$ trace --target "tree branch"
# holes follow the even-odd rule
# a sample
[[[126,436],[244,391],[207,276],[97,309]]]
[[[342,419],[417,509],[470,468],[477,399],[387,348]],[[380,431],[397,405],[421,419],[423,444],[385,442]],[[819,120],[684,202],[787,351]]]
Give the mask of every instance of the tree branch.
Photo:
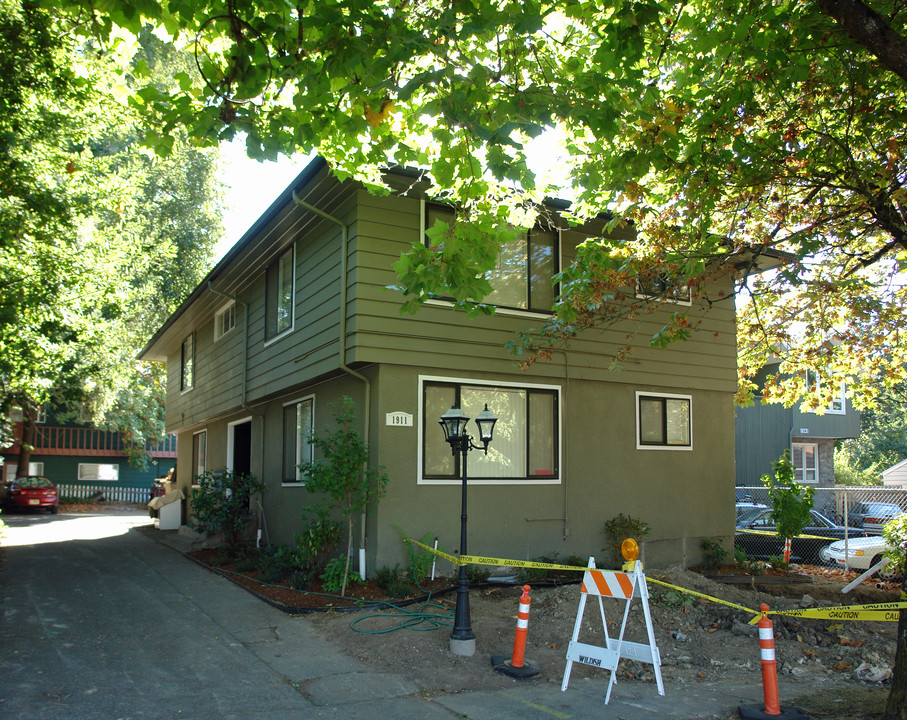
[[[818,0],[818,5],[823,12],[835,20],[852,40],[861,45],[874,55],[889,69],[907,82],[907,39],[892,29],[883,17],[859,0]]]

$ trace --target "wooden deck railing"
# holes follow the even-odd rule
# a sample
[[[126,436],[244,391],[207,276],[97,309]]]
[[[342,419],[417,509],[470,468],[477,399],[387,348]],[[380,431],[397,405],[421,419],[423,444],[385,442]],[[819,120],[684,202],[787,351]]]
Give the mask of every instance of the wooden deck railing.
[[[33,455],[125,456],[121,433],[91,428],[61,427],[37,425],[35,434]],[[177,438],[172,434],[167,436],[158,443],[146,443],[146,449],[153,458],[176,458]],[[16,443],[5,452],[18,452],[21,434],[17,433]]]

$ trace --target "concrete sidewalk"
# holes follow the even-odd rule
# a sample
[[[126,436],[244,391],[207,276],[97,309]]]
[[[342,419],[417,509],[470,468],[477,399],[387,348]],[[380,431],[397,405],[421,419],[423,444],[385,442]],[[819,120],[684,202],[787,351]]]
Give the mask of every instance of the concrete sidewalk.
[[[82,516],[61,515],[33,521],[37,516],[3,516],[12,527],[0,553],[3,612],[0,621],[0,716],[6,720],[150,718],[292,720],[299,718],[342,718],[352,720],[424,720],[460,718],[487,720],[514,716],[527,719],[608,718],[631,720],[735,717],[737,704],[759,704],[762,686],[740,687],[702,685],[675,687],[667,682],[665,697],[658,696],[654,686],[619,683],[607,707],[602,701],[607,679],[575,682],[563,693],[557,683],[518,683],[503,691],[449,693],[426,700],[412,681],[342,654],[315,631],[305,618],[285,615],[232,583],[208,571],[160,541],[164,534],[135,529],[149,522],[144,516],[100,516],[93,522]]]

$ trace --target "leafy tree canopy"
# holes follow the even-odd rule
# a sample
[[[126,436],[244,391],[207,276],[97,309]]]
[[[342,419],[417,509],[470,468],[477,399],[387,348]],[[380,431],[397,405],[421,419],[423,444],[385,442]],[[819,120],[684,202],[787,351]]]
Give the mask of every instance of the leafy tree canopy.
[[[113,51],[149,22],[195,54],[203,81],[181,72],[173,89],[149,86],[141,64],[130,68],[137,83],[129,103],[158,122],[145,139],[165,153],[178,126],[196,141],[216,142],[244,131],[254,158],[316,148],[341,176],[354,176],[381,192],[381,168],[393,163],[424,168],[438,197],[453,202],[472,223],[459,223],[427,247],[418,245],[396,266],[411,307],[439,292],[480,310],[502,225],[529,226],[545,196],[569,196],[573,221],[609,212],[611,228],[634,223],[636,240],[590,238],[562,277],[555,317],[537,332],[518,338],[514,346],[529,363],[581,331],[626,320],[646,311],[626,296],[639,273],[657,273],[691,289],[698,304],[729,301],[710,289],[714,272],[730,273],[746,299],[740,323],[741,399],[752,392],[750,379],[769,357],[782,355],[781,373],[763,398],[793,402],[803,394],[797,375],[807,368],[821,371],[827,393],[806,399],[810,407],[827,407],[835,383],[845,378],[857,404],[872,404],[874,381],[893,383],[904,379],[905,291],[902,278],[907,260],[904,147],[907,122],[904,4],[895,0],[758,1],[554,0],[322,0],[291,4],[274,0],[186,1],[101,4],[46,0],[77,34],[91,35]],[[555,185],[529,170],[527,148],[548,129],[559,136],[564,181]],[[674,312],[653,341],[663,345],[696,331],[684,312]],[[780,250],[788,260],[775,272],[757,275],[758,258]]]
[[[0,30],[5,46],[0,73],[0,418],[12,406],[22,406],[28,419],[39,405],[51,402],[59,409],[121,431],[141,461],[145,440],[159,438],[163,430],[163,368],[139,364],[135,359],[151,328],[160,325],[205,273],[221,231],[217,210],[219,194],[213,183],[214,153],[190,148],[181,129],[174,132],[171,152],[167,158],[157,157],[144,146],[140,114],[128,106],[123,91],[123,68],[93,41],[66,37],[53,17],[34,3],[0,1]],[[146,31],[139,37],[129,62],[141,64],[151,85],[167,88],[174,72],[193,69],[192,63]]]

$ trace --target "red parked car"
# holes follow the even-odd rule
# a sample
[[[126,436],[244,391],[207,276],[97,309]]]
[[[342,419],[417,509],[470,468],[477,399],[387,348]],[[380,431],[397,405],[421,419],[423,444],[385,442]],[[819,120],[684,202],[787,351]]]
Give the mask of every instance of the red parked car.
[[[7,483],[4,503],[7,508],[47,508],[52,515],[58,512],[58,494],[56,485],[48,478],[41,476],[28,476],[15,479]]]

